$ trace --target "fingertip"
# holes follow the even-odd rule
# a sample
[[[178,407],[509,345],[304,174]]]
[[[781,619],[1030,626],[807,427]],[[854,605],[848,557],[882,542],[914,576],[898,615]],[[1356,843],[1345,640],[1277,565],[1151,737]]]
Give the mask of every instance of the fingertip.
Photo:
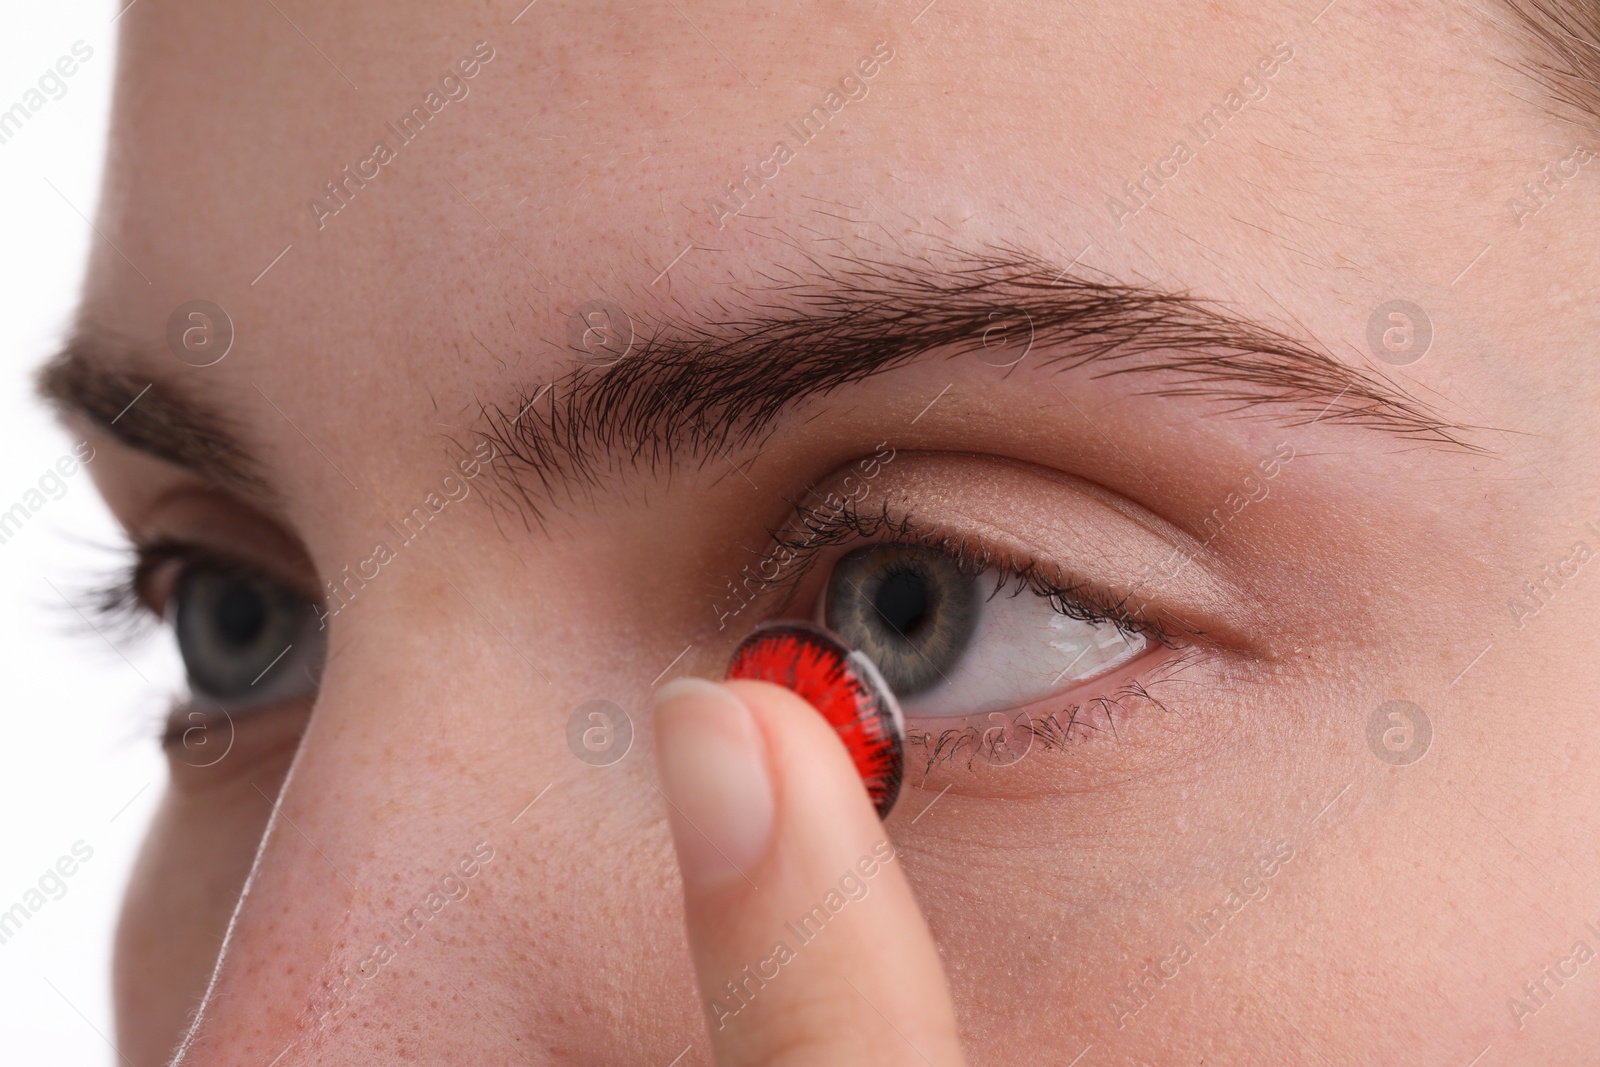
[[[662,687],[653,700],[656,761],[683,880],[692,889],[712,889],[744,876],[763,859],[771,843],[776,803],[765,735],[740,696],[721,684],[698,678],[680,678]]]
[[[897,699],[872,660],[826,628],[799,620],[777,620],[759,625],[737,648],[727,669],[727,678],[773,682],[791,690],[832,727],[852,761],[880,819],[886,817],[898,797],[904,770],[904,720]]]

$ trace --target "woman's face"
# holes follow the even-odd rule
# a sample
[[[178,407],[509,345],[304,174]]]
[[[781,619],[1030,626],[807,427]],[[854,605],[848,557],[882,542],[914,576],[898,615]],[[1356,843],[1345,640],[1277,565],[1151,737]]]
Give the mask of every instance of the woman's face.
[[[120,1047],[134,1063],[160,1062],[198,1019],[186,1063],[709,1062],[646,713],[652,688],[682,674],[716,675],[751,626],[781,615],[823,618],[866,649],[890,647],[911,722],[906,789],[887,825],[942,954],[972,1062],[1363,1062],[1561,1062],[1594,1045],[1600,941],[1596,604],[1600,542],[1593,236],[1600,228],[1587,132],[1549,118],[1503,21],[1457,8],[1052,4],[733,5],[213,3],[161,0],[126,14],[106,195],[80,336],[47,380],[93,449],[92,474],[148,560],[140,592],[178,623],[196,699],[171,715],[171,782],[129,891],[116,958]]]

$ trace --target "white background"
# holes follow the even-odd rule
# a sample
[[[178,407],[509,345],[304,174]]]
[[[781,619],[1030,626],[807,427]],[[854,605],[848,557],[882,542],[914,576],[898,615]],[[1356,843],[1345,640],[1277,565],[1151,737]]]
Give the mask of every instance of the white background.
[[[0,948],[0,1063],[102,1065],[116,1062],[109,985],[111,939],[119,900],[139,842],[164,785],[165,769],[154,739],[158,720],[180,677],[175,655],[163,634],[140,645],[118,640],[126,662],[50,586],[82,605],[81,590],[120,560],[118,530],[93,490],[85,470],[0,548],[0,663],[5,681],[0,739],[0,912],[15,904],[80,839],[94,854],[67,882],[67,894],[46,904]],[[95,218],[114,67],[117,0],[39,0],[10,4],[0,20],[0,111],[12,106],[78,40],[95,52],[67,82],[67,94],[44,105],[0,150],[0,440],[0,512],[17,502],[73,444],[31,394],[31,370],[58,345],[68,327],[90,243],[102,240],[78,213]]]

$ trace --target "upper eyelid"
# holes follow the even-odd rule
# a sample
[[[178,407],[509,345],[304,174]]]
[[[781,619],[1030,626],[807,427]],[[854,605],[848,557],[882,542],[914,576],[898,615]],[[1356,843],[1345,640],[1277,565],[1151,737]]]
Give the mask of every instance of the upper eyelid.
[[[311,603],[322,603],[323,587],[316,564],[294,533],[278,520],[234,498],[186,488],[178,492],[165,494],[152,507],[133,538],[135,551],[143,555],[162,554],[251,571],[278,584]]]
[[[904,452],[856,511],[883,512],[878,500],[889,500],[893,512],[914,515],[926,529],[918,533],[943,532],[945,544],[964,541],[990,546],[992,560],[1031,565],[1055,584],[1075,589],[1110,616],[1153,622],[1184,641],[1251,656],[1267,653],[1268,634],[1248,621],[1284,611],[1282,603],[1263,599],[1257,575],[1230,556],[1196,550],[1203,544],[1172,517],[1183,512],[1181,486],[1173,498],[1137,499],[1095,480],[1093,466],[1046,467],[1011,455],[978,451],[914,450]],[[1177,556],[1189,564],[1171,574],[1159,564]]]
[[[247,571],[273,581],[278,580],[257,565],[209,548],[172,540],[165,540],[134,548],[137,558],[131,570],[131,577],[140,593],[144,592],[144,587],[161,568],[176,565],[180,574],[196,566],[203,565]],[[147,608],[158,617],[164,617],[163,608],[142,597]]]
[[[123,544],[116,550],[124,557],[111,565],[92,570],[87,580],[78,584],[79,593],[71,598],[74,605],[83,605],[92,629],[107,628],[131,641],[146,638],[167,622],[161,607],[152,603],[146,591],[152,574],[165,565],[193,558],[193,547],[178,541],[162,539],[144,544]],[[259,569],[239,561],[228,562],[254,570]]]
[[[143,636],[167,621],[162,607],[151,603],[145,588],[154,572],[167,565],[178,564],[184,569],[203,564],[246,571],[278,584],[306,600],[295,586],[256,562],[205,546],[174,539],[163,539],[142,545],[126,546],[132,557],[117,564],[110,574],[102,576],[89,587],[87,597],[90,612],[99,622],[115,624],[132,635]]]
[[[782,526],[768,531],[776,550],[789,550],[799,562],[798,572],[781,583],[791,598],[828,548],[847,544],[853,535],[864,541],[898,539],[945,551],[977,573],[993,569],[999,573],[991,597],[1002,592],[1008,583],[1017,583],[1014,595],[1026,590],[1042,596],[1049,595],[1058,611],[1091,621],[1106,622],[1143,634],[1159,645],[1174,647],[1181,638],[1201,638],[1204,634],[1159,619],[1142,609],[1127,611],[1125,597],[1119,599],[1109,589],[1057,567],[1009,558],[979,537],[958,541],[950,534],[926,533],[910,508],[893,508],[888,500],[883,501],[877,514],[869,517],[846,500],[826,513],[816,506],[797,506],[789,521],[799,520],[812,536],[787,538]],[[1051,593],[1040,592],[1038,586],[1048,584]]]

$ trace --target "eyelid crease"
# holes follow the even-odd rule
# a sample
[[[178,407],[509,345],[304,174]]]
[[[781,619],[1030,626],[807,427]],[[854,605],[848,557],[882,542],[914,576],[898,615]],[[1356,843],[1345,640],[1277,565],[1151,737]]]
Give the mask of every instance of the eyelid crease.
[[[965,574],[976,576],[993,571],[995,583],[989,599],[1011,589],[1011,596],[1027,591],[1047,599],[1057,613],[1086,622],[1112,624],[1125,632],[1142,634],[1163,647],[1179,647],[1180,640],[1205,641],[1204,632],[1147,609],[1148,600],[1136,608],[1128,606],[1132,593],[1121,597],[1100,584],[1074,574],[1057,565],[1027,559],[1009,558],[980,537],[951,535],[919,521],[908,510],[897,517],[886,499],[876,513],[861,512],[849,498],[832,508],[797,503],[789,521],[800,523],[800,530],[768,529],[775,548],[768,558],[780,559],[780,569],[792,565],[799,569],[787,582],[788,596],[785,606],[826,549],[858,540],[916,544],[950,555]]]
[[[1182,551],[1197,554],[1205,549],[1206,542],[1188,529],[1154,512],[1148,508],[1092,480],[1036,463],[1010,456],[996,455],[986,457],[986,461],[998,467],[1013,469],[1087,495],[1157,537],[1171,542]]]
[[[1263,608],[1249,580],[1250,574],[1189,535],[1160,512],[1161,501],[1145,504],[1116,498],[1115,491],[1061,470],[984,453],[945,451],[905,452],[872,483],[871,492],[920,518],[935,521],[943,532],[990,547],[992,556],[1030,562],[1057,585],[1085,587],[1100,594],[1089,601],[1112,608],[1121,601],[1123,615],[1159,623],[1170,632],[1219,649],[1259,652],[1261,633],[1242,625]],[[1173,489],[1175,501],[1186,491],[1181,484]]]

